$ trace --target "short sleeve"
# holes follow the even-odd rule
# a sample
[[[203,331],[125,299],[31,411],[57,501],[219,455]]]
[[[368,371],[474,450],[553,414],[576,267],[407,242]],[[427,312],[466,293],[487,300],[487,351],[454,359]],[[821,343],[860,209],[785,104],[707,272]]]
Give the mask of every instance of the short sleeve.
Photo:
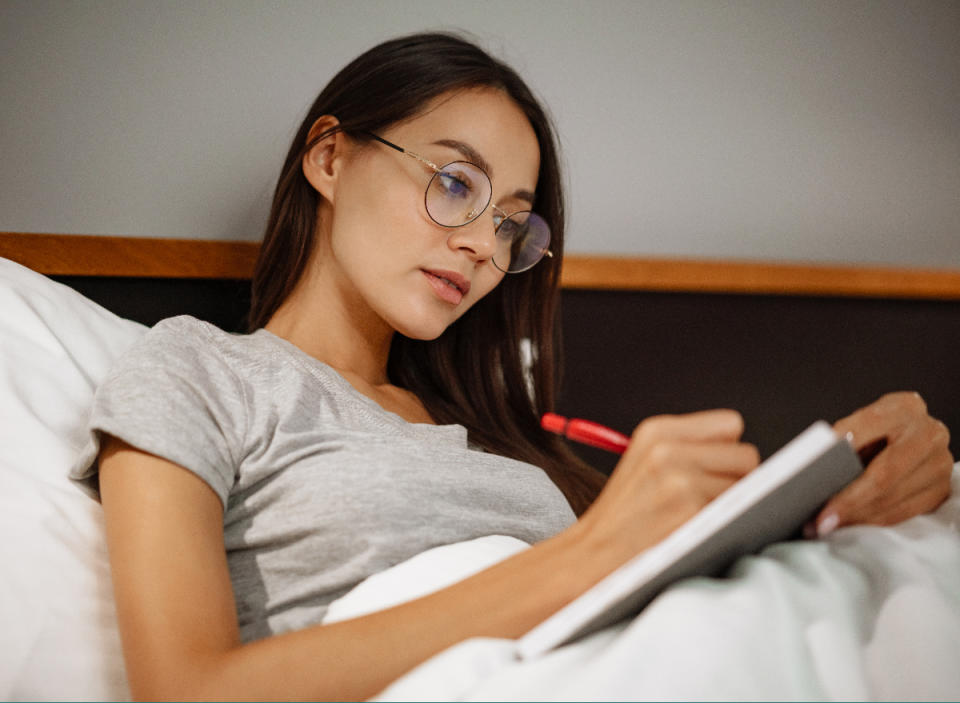
[[[141,450],[180,465],[205,481],[217,494],[225,507],[236,476],[245,435],[246,409],[243,387],[209,324],[187,317],[178,317],[163,321],[148,332],[121,357],[96,391],[88,425],[93,441],[93,451],[98,452],[103,434],[109,434]],[[70,477],[95,485],[97,468],[95,459],[87,465],[75,467]]]

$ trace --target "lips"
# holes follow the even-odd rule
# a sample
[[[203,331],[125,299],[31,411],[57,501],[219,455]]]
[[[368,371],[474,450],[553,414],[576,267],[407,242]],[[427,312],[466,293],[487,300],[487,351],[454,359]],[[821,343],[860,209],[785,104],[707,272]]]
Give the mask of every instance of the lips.
[[[424,269],[423,273],[439,297],[447,302],[456,305],[467,295],[470,289],[470,281],[456,272],[444,270],[428,270]]]

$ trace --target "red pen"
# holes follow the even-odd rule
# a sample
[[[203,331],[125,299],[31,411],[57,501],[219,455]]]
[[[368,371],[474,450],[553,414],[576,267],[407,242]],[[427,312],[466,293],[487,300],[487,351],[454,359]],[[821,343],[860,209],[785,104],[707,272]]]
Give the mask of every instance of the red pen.
[[[629,437],[603,425],[587,420],[572,418],[568,418],[552,413],[547,413],[542,416],[541,425],[545,430],[555,433],[575,441],[619,454],[624,452],[629,442]]]

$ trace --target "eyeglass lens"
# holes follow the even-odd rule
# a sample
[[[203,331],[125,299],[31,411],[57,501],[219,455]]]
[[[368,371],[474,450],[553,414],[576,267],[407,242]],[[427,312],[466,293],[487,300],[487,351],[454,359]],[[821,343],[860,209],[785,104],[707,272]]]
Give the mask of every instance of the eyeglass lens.
[[[433,175],[425,192],[425,204],[428,214],[438,224],[449,227],[458,227],[470,223],[486,210],[492,197],[492,186],[486,173],[469,162],[457,161],[446,165]],[[549,225],[539,216],[527,210],[502,219],[498,218],[497,249],[493,256],[493,263],[500,269],[509,273],[522,272],[537,263],[549,247],[550,235]]]
[[[524,211],[512,214],[501,221],[497,230],[498,246],[492,262],[501,270],[508,273],[516,273],[524,271],[535,265],[544,255],[549,247],[550,239],[550,230],[546,222],[538,214],[528,211]]]
[[[451,227],[457,227],[469,223],[485,210],[491,200],[492,186],[485,172],[472,164],[460,161],[448,164],[435,173],[427,187],[425,204],[429,215],[439,224]]]

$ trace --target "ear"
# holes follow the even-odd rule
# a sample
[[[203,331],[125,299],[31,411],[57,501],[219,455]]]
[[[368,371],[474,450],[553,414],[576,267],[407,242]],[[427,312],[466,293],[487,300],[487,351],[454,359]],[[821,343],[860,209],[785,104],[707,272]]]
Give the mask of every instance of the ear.
[[[302,159],[302,170],[307,180],[326,201],[333,203],[335,196],[337,179],[342,165],[346,143],[345,135],[340,131],[320,137],[339,125],[339,120],[331,115],[324,115],[315,121],[310,130],[307,140],[308,144],[316,142]]]

